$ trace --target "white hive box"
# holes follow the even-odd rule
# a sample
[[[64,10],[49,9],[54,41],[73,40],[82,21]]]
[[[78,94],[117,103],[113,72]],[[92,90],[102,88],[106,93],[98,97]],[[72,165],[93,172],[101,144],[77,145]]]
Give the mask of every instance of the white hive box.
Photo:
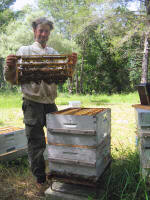
[[[111,160],[110,146],[111,136],[111,110],[107,108],[70,108],[50,114],[47,114],[47,122],[48,152],[48,156],[50,168],[50,174],[54,174],[57,176],[69,177],[73,178],[76,177],[80,178],[84,180],[89,180],[94,182],[98,180],[100,176],[104,171],[110,162]]]
[[[2,127],[4,128],[0,128],[0,153],[1,159],[4,155],[4,157],[8,157],[5,155],[8,155],[10,153],[15,152],[19,150],[22,150],[27,148],[27,141],[24,129],[13,127]],[[17,153],[18,155],[20,154],[18,153]]]
[[[73,107],[71,108],[76,107],[81,107],[81,102],[79,101],[69,101],[69,106],[70,108]]]
[[[148,109],[148,110],[143,107],[149,107],[147,106],[141,106],[139,107],[135,107],[135,114],[137,126],[138,129],[149,129],[150,131],[150,109]]]
[[[146,130],[139,130],[138,133],[138,147],[140,158],[140,164],[142,175],[145,179],[145,177],[150,178],[150,132],[149,132]]]
[[[137,130],[138,146],[139,153],[140,159],[140,164],[142,175],[145,179],[145,177],[150,178],[150,106],[142,105],[135,105],[132,107],[135,107],[135,114],[137,126]]]

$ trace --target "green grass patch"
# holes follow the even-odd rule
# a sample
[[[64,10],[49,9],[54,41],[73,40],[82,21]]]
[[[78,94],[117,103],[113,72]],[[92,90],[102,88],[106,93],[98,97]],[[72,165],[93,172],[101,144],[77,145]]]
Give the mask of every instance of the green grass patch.
[[[0,92],[0,109],[4,109],[15,108],[20,108],[22,103],[22,99],[21,92],[12,92],[6,91],[8,92]]]
[[[97,106],[111,104],[124,104],[122,103],[130,104],[134,104],[139,103],[139,99],[138,94],[136,91],[135,93],[125,94],[114,94],[110,96],[106,95],[107,94],[95,95],[79,95],[73,94],[75,95],[70,95],[67,93],[58,93],[58,97],[56,99],[56,104],[61,106],[62,105],[68,105],[69,103],[69,101],[80,101],[83,106],[90,106],[92,105]],[[22,96],[21,92],[13,92],[7,91],[9,92],[0,92],[0,109],[5,108],[3,109],[16,108],[20,108],[22,104]]]
[[[105,94],[97,95],[71,95],[63,93],[64,94],[58,94],[58,98],[56,100],[57,105],[68,105],[68,102],[71,101],[80,101],[83,106],[90,106],[92,105],[97,106],[111,104],[124,104],[122,103],[131,104],[136,104],[140,102],[139,99],[138,93],[136,91],[135,93],[123,94],[114,94],[109,96]]]

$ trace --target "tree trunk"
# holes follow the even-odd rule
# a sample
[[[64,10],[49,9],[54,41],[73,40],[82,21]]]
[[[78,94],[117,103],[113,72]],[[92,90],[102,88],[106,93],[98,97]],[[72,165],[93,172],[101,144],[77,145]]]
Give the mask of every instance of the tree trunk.
[[[141,83],[147,83],[148,77],[148,69],[149,53],[149,34],[150,32],[148,31],[145,33],[144,49],[143,55],[142,66],[142,72],[141,79]],[[150,15],[150,0],[145,0],[145,4],[147,16],[147,19],[149,19]],[[150,20],[145,21],[147,22],[147,31],[148,29],[149,31],[150,25]]]
[[[81,66],[80,79],[80,93],[83,93],[83,75],[84,61],[84,54],[83,52]]]
[[[149,36],[149,32],[148,31],[145,35],[144,48],[143,56],[142,67],[142,68],[141,83],[147,83],[148,77],[148,58],[149,54],[148,56],[149,52],[149,51],[148,47],[149,49],[149,44],[148,40]]]
[[[75,74],[76,80],[76,94],[80,93],[79,92],[79,83],[78,76],[78,72],[76,70],[76,76]]]
[[[68,88],[69,94],[72,94],[73,88],[73,79],[69,78],[68,81]]]

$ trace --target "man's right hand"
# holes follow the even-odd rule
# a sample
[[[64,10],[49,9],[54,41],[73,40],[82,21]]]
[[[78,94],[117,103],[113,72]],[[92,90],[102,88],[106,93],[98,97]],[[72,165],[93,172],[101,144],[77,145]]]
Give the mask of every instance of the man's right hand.
[[[10,68],[16,68],[16,62],[17,60],[16,55],[8,55],[6,59],[6,65]]]

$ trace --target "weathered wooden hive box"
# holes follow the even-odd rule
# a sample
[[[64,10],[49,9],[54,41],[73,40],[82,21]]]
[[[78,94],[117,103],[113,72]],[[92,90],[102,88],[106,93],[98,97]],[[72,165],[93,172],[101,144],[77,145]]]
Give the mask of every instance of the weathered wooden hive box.
[[[17,150],[22,149],[27,147],[27,141],[24,129],[20,128],[12,127],[2,127],[4,128],[0,128],[0,155],[11,152],[15,150]]]
[[[137,137],[136,135],[138,142],[138,147],[140,158],[140,164],[142,175],[145,179],[145,177],[149,177],[150,179],[150,106],[138,105],[134,105],[135,109],[136,122],[137,126]]]
[[[47,114],[47,122],[48,152],[48,156],[50,168],[50,174],[62,177],[70,177],[72,178],[77,177],[83,180],[97,181],[108,165],[111,160],[110,141],[111,143],[111,110],[108,108],[69,108],[67,109],[50,114]]]

